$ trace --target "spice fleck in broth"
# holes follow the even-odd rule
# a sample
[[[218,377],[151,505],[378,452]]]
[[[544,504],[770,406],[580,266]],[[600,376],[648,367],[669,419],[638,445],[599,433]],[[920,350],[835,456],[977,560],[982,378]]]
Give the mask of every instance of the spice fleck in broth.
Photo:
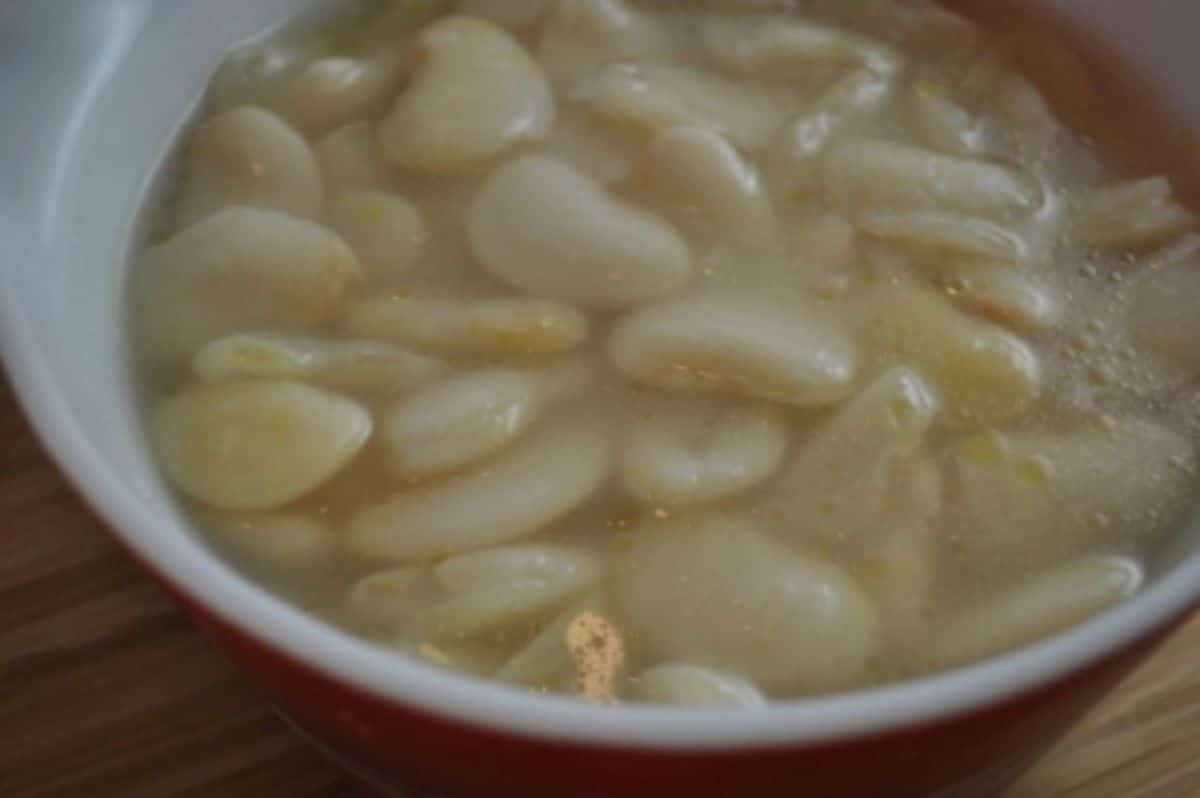
[[[699,3],[566,0],[463,2],[364,3],[332,23],[292,29],[232,53],[214,76],[201,117],[185,137],[163,225],[134,268],[134,321],[150,431],[164,470],[198,524],[236,565],[322,619],[402,653],[532,690],[571,693],[593,701],[742,706],[887,683],[980,661],[1072,626],[1138,592],[1150,557],[1195,500],[1200,317],[1200,248],[1186,171],[1165,163],[1119,123],[1080,114],[1082,91],[1102,73],[1074,49],[1059,52],[1055,76],[1025,77],[1029,39],[918,0]],[[1160,124],[1164,150],[1178,140]]]

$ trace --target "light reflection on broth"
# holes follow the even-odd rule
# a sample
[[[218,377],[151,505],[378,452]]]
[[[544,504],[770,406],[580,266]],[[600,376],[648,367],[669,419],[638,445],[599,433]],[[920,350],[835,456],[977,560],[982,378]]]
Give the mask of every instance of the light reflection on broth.
[[[801,0],[771,4],[555,0],[509,4],[375,3],[317,29],[292,29],[233,54],[216,74],[202,117],[187,138],[156,242],[136,264],[133,301],[148,419],[165,471],[216,546],[249,574],[323,619],[401,653],[538,692],[565,692],[591,701],[746,706],[909,679],[1015,649],[1081,621],[1137,592],[1147,564],[1194,500],[1200,398],[1200,237],[1187,202],[1200,196],[1195,143],[1104,50],[1025,3],[951,2],[983,27],[923,0]]]

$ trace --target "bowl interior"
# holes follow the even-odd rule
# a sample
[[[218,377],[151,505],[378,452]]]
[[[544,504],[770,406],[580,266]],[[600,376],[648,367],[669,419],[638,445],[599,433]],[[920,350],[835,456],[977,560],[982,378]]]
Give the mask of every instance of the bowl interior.
[[[944,714],[1023,690],[1107,652],[1181,611],[1200,597],[1200,524],[1194,524],[1166,550],[1155,584],[1137,600],[1063,636],[1005,658],[948,675],[854,696],[783,704],[757,714],[679,713],[645,708],[598,709],[564,699],[537,697],[463,678],[391,656],[305,617],[240,577],[214,557],[189,529],[147,455],[128,376],[122,279],[141,201],[154,171],[226,47],[295,15],[331,5],[320,0],[257,0],[220,6],[132,0],[69,0],[52,4],[10,4],[0,10],[0,91],[10,123],[0,127],[0,341],[15,386],[36,427],[68,475],[134,551],[183,591],[263,640],[365,689],[460,718],[538,735],[665,745],[727,745],[836,736]],[[1176,104],[1191,130],[1200,130],[1200,86],[1193,78],[1200,61],[1191,38],[1200,23],[1200,7],[1168,0],[1047,0],[1109,38]]]

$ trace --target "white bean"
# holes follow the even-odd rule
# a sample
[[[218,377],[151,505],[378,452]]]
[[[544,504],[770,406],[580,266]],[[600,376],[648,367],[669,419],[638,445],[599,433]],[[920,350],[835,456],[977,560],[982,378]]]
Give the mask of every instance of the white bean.
[[[667,663],[650,668],[629,680],[628,689],[632,699],[643,701],[678,706],[760,708],[766,705],[766,698],[752,683],[740,676],[685,663]]]
[[[555,10],[545,23],[537,49],[538,59],[556,86],[562,88],[573,85],[605,65],[615,61],[662,54],[669,46],[667,35],[652,16],[635,11],[623,0],[560,0]]]
[[[219,509],[252,511],[278,508],[314,490],[344,468],[357,455],[372,434],[370,413],[353,401],[298,383],[273,381],[211,383],[194,386],[154,408],[151,433],[168,475],[184,492]]]
[[[343,309],[351,287],[360,277],[360,269],[352,252],[338,237],[319,225],[266,209],[235,207],[220,212],[183,230],[164,243],[147,250],[143,257],[141,288],[137,300],[144,337],[159,352],[168,355],[186,354],[220,335],[251,326],[307,327],[329,320]]]
[[[1165,176],[1110,185],[1098,190],[1080,204],[1071,233],[1082,245],[1099,248],[1123,250],[1140,250],[1160,245],[1189,231],[1195,226],[1196,216],[1173,200],[1171,184]]]
[[[480,17],[503,27],[514,29],[524,29],[536,24],[556,4],[554,0],[508,0],[498,3],[493,0],[460,0],[456,9],[457,14]]]
[[[312,152],[303,138],[278,116],[261,108],[242,106],[213,117],[197,128],[188,146],[185,163],[186,175],[178,216],[181,226],[197,221],[224,207],[242,205],[271,208],[305,218],[314,217],[320,212],[323,200],[323,185],[320,169]]]
[[[864,68],[879,76],[891,76],[902,68],[904,60],[901,54],[881,41],[843,30],[780,15],[746,15],[735,17],[712,16],[704,25],[702,36],[707,54],[723,67],[744,76],[790,81],[808,78],[819,68]]]
[[[568,585],[573,589],[581,589],[595,583],[603,573],[603,564],[597,556],[580,548],[561,544],[543,544],[516,544],[461,554],[443,561],[434,570],[436,577],[447,590],[461,593],[487,588],[517,579],[539,579]]]
[[[322,565],[337,554],[337,540],[323,520],[311,516],[291,513],[267,514],[222,514],[205,517],[221,540],[259,565],[283,569],[309,568]]]
[[[593,429],[552,428],[545,433],[513,449],[479,471],[400,493],[388,501],[363,508],[352,519],[347,536],[348,547],[366,557],[404,561],[434,557],[507,542],[535,533],[588,500],[598,490],[609,474],[612,456],[605,435]]]
[[[769,239],[774,229],[774,209],[758,172],[726,139],[708,129],[684,126],[666,129],[651,142],[637,177],[638,184],[667,215],[695,235],[755,244]]]
[[[1134,418],[1085,425],[1064,432],[1040,433],[979,434],[959,441],[950,452],[962,502],[960,523],[970,532],[961,536],[960,545],[983,561],[1022,563],[1039,551],[1048,559],[1062,558],[1100,540],[1113,540],[1159,526],[1179,512],[1197,468],[1196,452],[1187,438],[1160,424]]]
[[[770,477],[782,462],[788,448],[788,428],[783,418],[771,409],[762,407],[726,409],[716,414],[705,413],[688,415],[672,404],[674,415],[661,413],[642,418],[633,424],[623,459],[623,481],[629,492],[651,506],[676,506],[715,501],[744,492]]]
[[[1043,204],[1043,192],[1037,181],[1013,170],[981,160],[956,157],[889,141],[863,139],[842,144],[830,153],[824,167],[825,184],[831,198],[838,207],[853,214],[874,208],[920,210],[937,210],[1002,219],[1031,214]]]
[[[465,302],[442,299],[405,297],[363,301],[351,309],[347,323],[348,329],[355,334],[392,340],[422,350],[451,355],[474,355],[495,356],[560,354],[576,348],[588,337],[588,319],[571,305],[550,301],[517,297],[507,297]]]
[[[323,174],[327,190],[334,192],[349,188],[381,188],[388,182],[389,168],[383,156],[382,148],[370,124],[360,121],[338,128],[319,139],[314,146],[314,152]]]
[[[422,613],[444,597],[444,592],[437,584],[427,568],[416,566],[406,566],[374,572],[355,581],[346,593],[345,606],[351,615],[358,620],[394,631],[413,628]]]
[[[491,274],[517,288],[542,297],[569,301],[591,306],[625,306],[669,296],[681,290],[689,280],[691,261],[686,243],[674,229],[652,215],[609,196],[599,185],[560,160],[539,156],[525,156],[503,166],[488,179],[469,214],[468,233],[473,252]]]
[[[206,101],[217,112],[223,112],[240,106],[261,104],[287,80],[299,72],[315,55],[310,44],[306,42],[273,40],[266,43],[240,47],[228,55],[217,68],[207,91]]]
[[[1002,652],[1014,650],[1076,625],[1135,594],[1142,584],[1143,574],[1139,564],[1126,558],[1091,556],[1045,574],[982,606],[966,612],[949,623],[935,642],[932,659],[938,666],[947,667],[967,664]]]
[[[381,432],[388,463],[395,474],[405,479],[417,479],[456,470],[488,457],[512,443],[539,418],[545,405],[565,394],[577,392],[587,381],[586,371],[580,364],[570,364],[543,371],[489,368],[458,375],[426,389],[403,401],[387,414]]]
[[[380,138],[387,159],[394,164],[422,172],[442,172],[459,170],[488,160],[520,142],[544,138],[554,120],[554,99],[544,74],[518,41],[493,24],[469,17],[450,17],[438,21],[421,33],[421,67],[380,126]]]
[[[431,609],[424,619],[425,627],[439,637],[465,636],[498,629],[542,614],[595,583],[602,573],[599,560],[583,551],[564,546],[527,544],[488,549],[456,556],[438,565],[434,572],[439,581],[455,595]]]
[[[839,569],[814,558],[797,555],[743,520],[715,515],[646,525],[635,532],[630,549],[616,567],[615,591],[630,627],[650,656],[743,674],[766,689],[820,691],[852,684],[864,671],[877,646],[879,633],[876,612],[858,588]]]
[[[815,306],[790,303],[785,306],[728,292],[712,292],[646,308],[619,320],[609,343],[609,354],[616,367],[630,379],[673,390],[709,391],[732,390],[756,397],[780,401],[804,407],[817,407],[835,403],[849,395],[858,364],[855,346],[844,326]]]
[[[849,543],[855,551],[852,573],[860,579],[863,588],[872,598],[880,614],[883,632],[888,648],[886,655],[905,665],[924,663],[931,632],[935,581],[941,573],[937,559],[939,539],[936,534],[943,510],[943,477],[938,462],[928,455],[920,454],[896,465],[896,479],[886,507],[872,529]]]
[[[428,610],[421,619],[421,625],[427,634],[437,639],[463,638],[499,630],[536,619],[552,611],[570,597],[574,591],[562,583],[557,583],[542,579],[518,578],[453,596]]]
[[[415,204],[402,196],[372,189],[351,189],[340,193],[333,199],[329,211],[332,226],[351,247],[367,272],[386,275],[404,271],[415,265],[429,236],[423,215]]]
[[[1063,317],[1063,308],[1059,295],[1045,281],[1026,271],[1012,268],[1011,264],[967,261],[957,263],[943,270],[938,276],[939,282],[956,303],[990,320],[1018,330],[1031,331],[1050,329],[1058,325]]]
[[[941,404],[936,390],[917,373],[906,368],[895,368],[883,374],[808,439],[800,444],[792,462],[785,470],[770,506],[772,518],[800,539],[858,540],[881,516],[896,479],[897,472],[924,442],[928,431],[938,416]]]
[[[714,74],[672,64],[639,61],[608,64],[578,83],[571,92],[572,99],[583,104],[598,116],[629,127],[651,133],[664,128],[685,125],[708,129],[725,137],[741,148],[753,151],[762,147],[786,119],[791,101],[763,86],[749,85]]]
[[[1062,124],[1037,87],[1025,76],[1014,70],[998,47],[982,51],[973,64],[966,65],[964,74],[958,76],[965,102],[983,108],[986,116],[994,120],[997,128],[1003,131],[1014,156],[1027,167],[1035,167],[1052,155],[1054,146],[1062,131]]]
[[[1041,365],[1038,356],[1024,341],[1002,328],[957,312],[947,298],[908,282],[879,287],[861,308],[861,340],[879,363],[911,365],[934,384],[943,401],[942,424],[954,428],[1000,423],[1018,418],[1030,410],[1042,391]]]
[[[217,380],[263,378],[311,380],[347,390],[384,393],[409,390],[429,382],[445,372],[442,361],[388,344],[374,341],[337,340],[296,335],[269,333],[242,333],[217,339],[204,346],[194,357],[192,363],[194,373],[203,380]]]
[[[540,153],[572,165],[576,169],[606,188],[622,182],[631,176],[636,161],[642,156],[644,147],[642,142],[615,135],[602,122],[578,111],[567,111],[560,115],[555,125],[539,148]]]
[[[297,74],[284,82],[269,104],[272,109],[300,129],[310,133],[326,131],[368,114],[388,100],[411,67],[408,52],[392,47],[360,57],[324,57],[309,63]]]
[[[785,194],[809,192],[821,187],[821,158],[835,138],[871,116],[883,106],[892,93],[892,82],[868,70],[857,70],[838,80],[798,116],[783,127],[776,137],[769,175]]]
[[[1021,235],[1003,226],[978,218],[937,211],[911,211],[871,210],[858,215],[855,221],[863,231],[882,240],[915,250],[920,254],[953,255],[1017,263],[1027,260],[1030,246]]]
[[[908,114],[914,129],[928,147],[951,155],[964,156],[979,156],[986,150],[985,133],[981,120],[957,103],[943,82],[922,75],[912,80],[907,93]]]

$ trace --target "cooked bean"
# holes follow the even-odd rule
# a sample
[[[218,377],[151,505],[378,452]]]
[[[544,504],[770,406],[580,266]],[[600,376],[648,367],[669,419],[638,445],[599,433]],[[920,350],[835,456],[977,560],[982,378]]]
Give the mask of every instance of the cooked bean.
[[[788,194],[814,191],[821,187],[822,156],[836,137],[868,118],[880,109],[892,94],[892,81],[868,70],[858,70],[837,81],[798,116],[783,127],[777,136],[769,176]]]
[[[504,166],[489,178],[469,214],[468,233],[474,254],[495,277],[537,296],[595,306],[624,306],[666,297],[681,291],[690,277],[690,255],[686,243],[673,228],[646,212],[609,196],[601,187],[562,161],[540,156],[526,156]]]
[[[434,24],[421,33],[421,67],[380,126],[380,139],[389,162],[420,172],[456,171],[485,161],[521,142],[544,138],[554,119],[554,97],[539,66],[516,40],[495,25],[469,17],[449,17]]]
[[[910,364],[933,383],[945,403],[941,422],[950,427],[995,424],[1019,418],[1030,410],[1042,391],[1041,365],[1037,354],[1026,342],[998,326],[959,313],[946,298],[910,284],[900,283],[877,290],[862,308],[862,332],[867,350],[881,363]]]
[[[332,318],[344,308],[351,286],[361,277],[355,256],[340,238],[317,224],[265,209],[237,207],[224,210],[181,231],[162,244],[148,249],[143,257],[138,309],[144,337],[159,352],[170,355],[187,354],[212,339],[239,329],[255,326],[309,327]]]
[[[188,147],[186,167],[188,176],[180,203],[179,217],[181,225],[198,221],[223,208],[236,205],[271,208],[305,218],[316,217],[323,203],[323,187],[321,173],[313,154],[305,140],[277,116],[261,108],[242,106],[216,116],[197,129]]]
[[[1184,369],[1190,378],[1200,373],[1200,311],[1200,263],[1186,261],[1160,271],[1149,272],[1140,280],[1134,291],[1130,312],[1129,321],[1138,342],[1145,349],[1165,357],[1173,364]]]
[[[491,368],[460,374],[404,400],[387,414],[380,434],[389,464],[396,474],[408,480],[459,469],[491,455],[513,442],[540,416],[546,404],[565,395],[579,391],[587,382],[587,371],[577,363],[540,371]]]
[[[632,426],[623,459],[623,478],[626,488],[635,496],[651,506],[674,506],[716,501],[742,493],[770,477],[782,462],[788,447],[788,429],[782,417],[770,409],[757,407],[743,408],[729,408],[714,415],[702,413],[689,417],[677,409],[641,419]]]
[[[524,29],[536,24],[555,4],[554,0],[508,0],[502,3],[497,3],[493,0],[460,0],[456,10],[458,14],[480,17],[501,26],[514,29]]]
[[[365,115],[389,100],[411,67],[408,53],[393,46],[362,57],[326,57],[311,62],[297,74],[286,81],[270,103],[271,108],[302,130],[309,132],[324,132]]]
[[[201,379],[214,380],[257,378],[278,378],[310,380],[347,390],[385,393],[415,388],[441,375],[446,370],[442,361],[388,344],[374,341],[339,340],[297,335],[264,333],[243,333],[220,338],[204,346],[192,360],[193,370]]]
[[[1011,264],[969,261],[957,263],[938,274],[939,282],[956,303],[990,320],[1018,330],[1031,331],[1051,329],[1059,324],[1063,317],[1063,305],[1057,292],[1036,276],[1024,270],[1012,268]]]
[[[1178,513],[1198,464],[1193,446],[1184,436],[1164,426],[1134,417],[1106,423],[1102,421],[1059,432],[1031,433],[983,433],[961,440],[952,450],[952,461],[962,500],[962,521],[972,531],[959,542],[967,550],[996,564],[1021,563],[1036,555],[1051,561],[1102,541],[1115,541],[1146,527],[1151,518],[1170,519]]]
[[[795,539],[853,540],[879,520],[901,467],[919,449],[942,407],[936,390],[915,371],[901,367],[887,371],[806,440],[799,441],[795,456],[785,470],[772,501],[772,515],[782,532]]]
[[[860,228],[867,233],[880,239],[897,244],[923,254],[950,256],[954,255],[1016,263],[1026,260],[1029,250],[1028,244],[1022,236],[1010,229],[982,219],[937,211],[900,212],[875,210],[860,214],[856,220]]]
[[[584,104],[596,114],[614,122],[652,133],[664,128],[685,125],[708,129],[725,137],[740,147],[750,150],[758,149],[767,142],[786,118],[789,105],[778,94],[761,87],[748,86],[721,76],[679,66],[645,61],[609,63],[591,76],[580,81],[572,92],[573,99]]]
[[[816,68],[862,67],[878,75],[889,76],[901,70],[904,60],[899,52],[880,41],[839,29],[778,15],[747,15],[730,18],[717,16],[708,20],[702,32],[707,54],[722,66],[739,74],[787,81],[808,78]]]
[[[580,345],[588,336],[588,319],[572,306],[552,301],[511,297],[462,302],[453,300],[407,297],[365,301],[352,308],[346,325],[353,334],[388,339],[422,350],[445,354],[506,356],[549,355],[570,351]]]
[[[211,383],[195,386],[159,404],[154,410],[152,428],[154,441],[169,476],[188,494],[215,507],[230,510],[267,510],[281,507],[315,489],[347,465],[363,447],[373,431],[368,411],[350,400],[299,383],[272,381]]]
[[[843,144],[830,153],[824,168],[825,184],[831,198],[840,208],[852,213],[874,208],[946,211],[1001,219],[1030,214],[1041,206],[1043,199],[1041,187],[1035,180],[1012,170],[977,159],[966,159],[887,141],[864,139]]]
[[[1106,186],[1081,202],[1071,233],[1084,245],[1107,249],[1130,250],[1143,249],[1162,244],[1194,228],[1196,219],[1193,213],[1180,205],[1173,199],[1171,184],[1167,178],[1158,177]]]
[[[728,390],[805,407],[817,407],[835,403],[849,395],[857,369],[857,351],[846,329],[817,306],[798,304],[785,306],[736,294],[712,292],[646,308],[621,319],[614,331],[608,350],[614,364],[625,376],[651,385],[676,390],[701,391]]]
[[[365,506],[353,517],[347,535],[347,546],[366,557],[401,561],[424,559],[512,541],[536,533],[589,499],[599,488],[609,473],[612,455],[603,433],[590,429],[553,429],[511,450],[482,470],[401,492],[381,504]]]
[[[381,188],[388,182],[389,172],[382,150],[374,131],[367,122],[356,122],[338,128],[319,139],[314,146],[314,152],[325,180],[326,187],[331,193],[350,188]]]
[[[759,708],[766,705],[766,698],[752,683],[739,676],[685,663],[669,663],[650,668],[629,680],[629,693],[636,700],[679,706]]]
[[[333,227],[351,247],[367,272],[388,275],[408,269],[417,261],[428,238],[427,226],[420,211],[414,203],[402,196],[371,189],[352,189],[340,193],[333,200],[329,212]]]
[[[684,229],[699,237],[744,242],[748,244],[765,243],[774,233],[774,213],[770,198],[756,169],[735,148],[719,135],[703,128],[678,127],[668,129],[654,138],[644,159],[638,183],[655,204]]]
[[[670,43],[655,19],[632,8],[623,0],[560,0],[544,26],[537,49],[537,58],[557,87],[569,87],[605,65],[616,61],[660,54]]]
[[[1126,558],[1092,556],[1044,575],[983,606],[964,613],[949,623],[937,640],[931,656],[942,667],[961,665],[991,655],[1020,648],[1081,622],[1135,593],[1143,581],[1141,566]]]
[[[617,566],[616,592],[630,626],[653,656],[742,674],[768,689],[825,690],[852,683],[862,672],[878,644],[877,613],[855,585],[836,568],[815,558],[797,555],[743,520],[711,515],[646,525],[635,532],[630,549]]]
[[[337,538],[323,521],[315,517],[297,513],[248,514],[214,514],[209,520],[223,542],[258,565],[280,570],[317,567],[336,555]]]

